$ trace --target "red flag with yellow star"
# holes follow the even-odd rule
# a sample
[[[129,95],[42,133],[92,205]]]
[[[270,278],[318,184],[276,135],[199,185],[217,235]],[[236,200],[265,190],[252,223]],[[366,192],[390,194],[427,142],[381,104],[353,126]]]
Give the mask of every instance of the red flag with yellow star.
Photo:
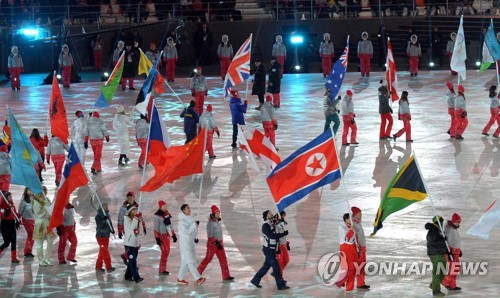
[[[286,159],[277,165],[268,177],[267,181],[277,206],[280,212],[292,204],[298,201],[314,190],[341,178],[341,174],[335,145],[335,141],[332,134],[332,130],[329,129],[315,139],[296,151]]]
[[[151,179],[147,181],[145,185],[140,188],[140,191],[149,192],[156,190],[166,183],[171,183],[173,182],[181,177],[199,173],[202,173],[205,136],[205,129],[202,129],[195,138],[185,145],[179,146],[172,146],[162,152],[160,152],[154,160],[150,160],[155,169],[155,174]]]

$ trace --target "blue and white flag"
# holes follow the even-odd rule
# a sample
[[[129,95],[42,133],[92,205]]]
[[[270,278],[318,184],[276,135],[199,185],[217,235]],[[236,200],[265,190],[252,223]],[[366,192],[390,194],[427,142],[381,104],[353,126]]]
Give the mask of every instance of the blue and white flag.
[[[349,44],[349,35],[347,39],[347,44],[345,48],[343,53],[334,65],[331,72],[328,76],[325,85],[331,93],[330,100],[334,100],[338,94],[342,85],[346,72],[348,62]]]
[[[496,36],[493,25],[493,21],[491,19],[487,32],[485,36],[485,41],[484,41],[489,51],[495,62],[499,60],[500,60],[500,44]]]

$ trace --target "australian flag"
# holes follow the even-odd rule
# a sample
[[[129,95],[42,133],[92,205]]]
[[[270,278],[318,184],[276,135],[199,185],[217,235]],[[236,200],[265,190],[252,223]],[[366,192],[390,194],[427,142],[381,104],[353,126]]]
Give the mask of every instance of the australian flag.
[[[347,44],[343,52],[343,53],[334,65],[331,72],[328,76],[325,85],[329,90],[331,94],[330,96],[330,100],[335,100],[339,92],[343,82],[346,72],[348,62],[349,44],[349,36],[347,39]]]

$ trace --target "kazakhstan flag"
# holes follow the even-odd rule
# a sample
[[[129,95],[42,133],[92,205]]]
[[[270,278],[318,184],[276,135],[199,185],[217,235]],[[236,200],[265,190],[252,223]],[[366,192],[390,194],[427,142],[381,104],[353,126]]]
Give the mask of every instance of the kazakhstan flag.
[[[11,183],[17,185],[22,185],[32,190],[35,195],[42,193],[42,187],[34,167],[39,159],[39,154],[33,146],[29,139],[19,124],[9,108],[8,110],[10,119],[11,137],[11,152],[12,164]]]

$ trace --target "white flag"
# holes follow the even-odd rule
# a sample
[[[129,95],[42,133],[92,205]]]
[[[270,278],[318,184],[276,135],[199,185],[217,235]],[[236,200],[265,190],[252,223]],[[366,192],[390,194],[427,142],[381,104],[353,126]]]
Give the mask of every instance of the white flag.
[[[466,52],[466,47],[464,35],[463,24],[463,15],[460,20],[460,23],[455,42],[454,46],[451,60],[450,65],[451,70],[456,71],[460,76],[462,80],[466,80],[466,67],[465,62],[467,57]]]
[[[485,239],[488,239],[490,233],[492,229],[496,226],[498,227],[500,223],[500,203],[494,201],[488,208],[484,214],[481,217],[478,222],[467,231],[467,234]]]

